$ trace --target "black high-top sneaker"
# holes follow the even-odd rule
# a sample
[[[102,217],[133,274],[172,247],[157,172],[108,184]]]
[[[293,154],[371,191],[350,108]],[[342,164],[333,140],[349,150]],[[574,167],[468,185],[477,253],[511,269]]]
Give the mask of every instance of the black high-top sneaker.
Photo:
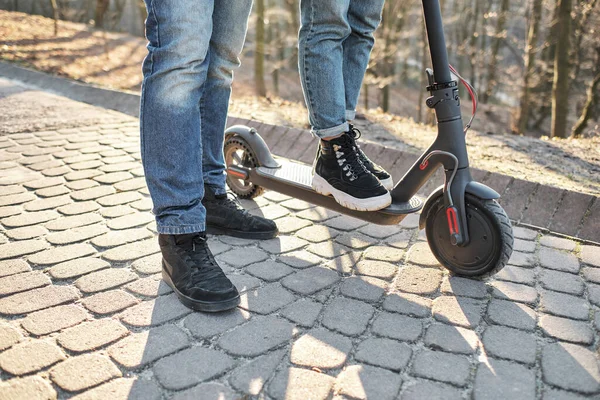
[[[205,193],[202,203],[206,209],[206,229],[209,234],[227,235],[241,238],[260,239],[270,239],[276,237],[278,233],[278,228],[274,221],[258,216],[252,215],[243,208],[236,199],[229,198],[227,194],[219,195],[215,195],[213,190],[210,186],[204,185]]]
[[[194,234],[172,235],[159,234],[159,245],[163,256],[162,267],[163,280],[172,288],[182,304],[194,310],[208,312],[217,312],[235,308],[240,302],[240,297],[237,289],[225,275],[217,263],[208,247],[204,233],[192,233]]]
[[[347,208],[363,211],[375,211],[389,206],[392,201],[390,193],[372,173],[368,171],[360,160],[358,150],[353,138],[349,133],[345,133],[341,136],[328,141],[321,140],[314,165],[314,173],[312,184],[314,190],[324,195],[332,195],[338,203]]]
[[[359,157],[361,161],[370,172],[377,177],[384,187],[389,190],[393,190],[394,184],[391,175],[380,166],[372,162],[360,148],[358,144],[355,145],[358,150]],[[349,133],[355,141],[361,136],[361,132],[357,128],[350,124],[350,128]]]

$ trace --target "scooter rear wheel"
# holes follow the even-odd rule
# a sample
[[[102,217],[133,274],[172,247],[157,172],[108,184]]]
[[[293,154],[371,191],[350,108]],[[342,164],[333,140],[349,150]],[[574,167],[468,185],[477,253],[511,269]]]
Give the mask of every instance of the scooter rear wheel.
[[[446,214],[446,209],[443,196],[439,197],[430,207],[426,216],[426,234],[431,251],[439,262],[445,267],[457,275],[473,277],[485,277],[495,274],[505,266],[512,254],[514,238],[511,223],[506,213],[495,200],[484,200],[466,193],[465,199],[470,242],[465,246],[455,246],[451,244]]]
[[[255,168],[259,166],[258,159],[255,153],[245,140],[237,136],[234,136],[227,139],[224,145],[225,162],[227,167],[232,166],[240,166],[248,168]],[[246,180],[236,178],[228,174],[226,180],[229,187],[239,198],[246,199],[254,198],[260,195],[264,192],[264,188],[256,185]]]

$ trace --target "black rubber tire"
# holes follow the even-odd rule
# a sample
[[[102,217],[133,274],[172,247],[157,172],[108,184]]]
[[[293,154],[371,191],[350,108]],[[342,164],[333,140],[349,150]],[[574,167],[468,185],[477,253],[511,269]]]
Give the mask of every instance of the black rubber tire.
[[[465,200],[467,211],[467,221],[470,237],[470,243],[464,247],[454,246],[450,243],[450,234],[447,223],[445,206],[443,196],[435,200],[426,212],[426,234],[431,251],[439,262],[450,271],[457,275],[469,277],[488,277],[500,271],[506,264],[512,254],[514,239],[511,223],[504,209],[494,200],[484,200],[466,193]]]
[[[252,149],[244,139],[234,135],[226,139],[224,146],[224,151],[226,166],[228,167],[233,164],[232,153],[238,150],[242,150],[241,165],[248,168],[255,168],[259,166],[258,159]],[[246,199],[254,198],[264,193],[264,188],[247,181],[247,186],[243,186],[239,183],[243,180],[234,178],[229,175],[227,175],[226,181],[229,187],[239,198]]]

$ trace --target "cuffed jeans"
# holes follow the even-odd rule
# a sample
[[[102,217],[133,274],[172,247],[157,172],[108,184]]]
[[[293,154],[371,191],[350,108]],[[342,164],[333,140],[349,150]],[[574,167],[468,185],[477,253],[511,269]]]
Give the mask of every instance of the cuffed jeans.
[[[223,151],[224,134],[234,68],[239,66],[239,56],[243,47],[252,0],[145,0],[147,9],[146,30],[148,54],[143,63],[143,76],[140,117],[142,161],[159,233],[168,234],[184,234],[204,231],[206,211],[201,202],[206,184],[215,190],[216,194],[225,194],[225,165]]]
[[[310,122],[313,134],[321,138],[334,137],[349,130],[348,121],[354,119],[360,90],[374,42],[373,34],[380,23],[384,0],[300,0],[301,26],[299,34],[299,70]]]

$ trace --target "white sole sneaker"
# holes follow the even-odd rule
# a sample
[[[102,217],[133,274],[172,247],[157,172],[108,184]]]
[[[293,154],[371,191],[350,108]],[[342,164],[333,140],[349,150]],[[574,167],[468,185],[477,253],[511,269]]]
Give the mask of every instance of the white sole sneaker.
[[[388,207],[392,202],[391,193],[387,192],[383,195],[364,199],[356,198],[331,186],[326,180],[317,174],[314,174],[312,181],[312,188],[317,192],[323,195],[332,195],[339,204],[347,208],[360,211],[376,211]]]
[[[380,180],[380,183],[389,191],[391,191],[394,187],[394,185],[392,177],[389,177],[389,178],[382,180]]]

